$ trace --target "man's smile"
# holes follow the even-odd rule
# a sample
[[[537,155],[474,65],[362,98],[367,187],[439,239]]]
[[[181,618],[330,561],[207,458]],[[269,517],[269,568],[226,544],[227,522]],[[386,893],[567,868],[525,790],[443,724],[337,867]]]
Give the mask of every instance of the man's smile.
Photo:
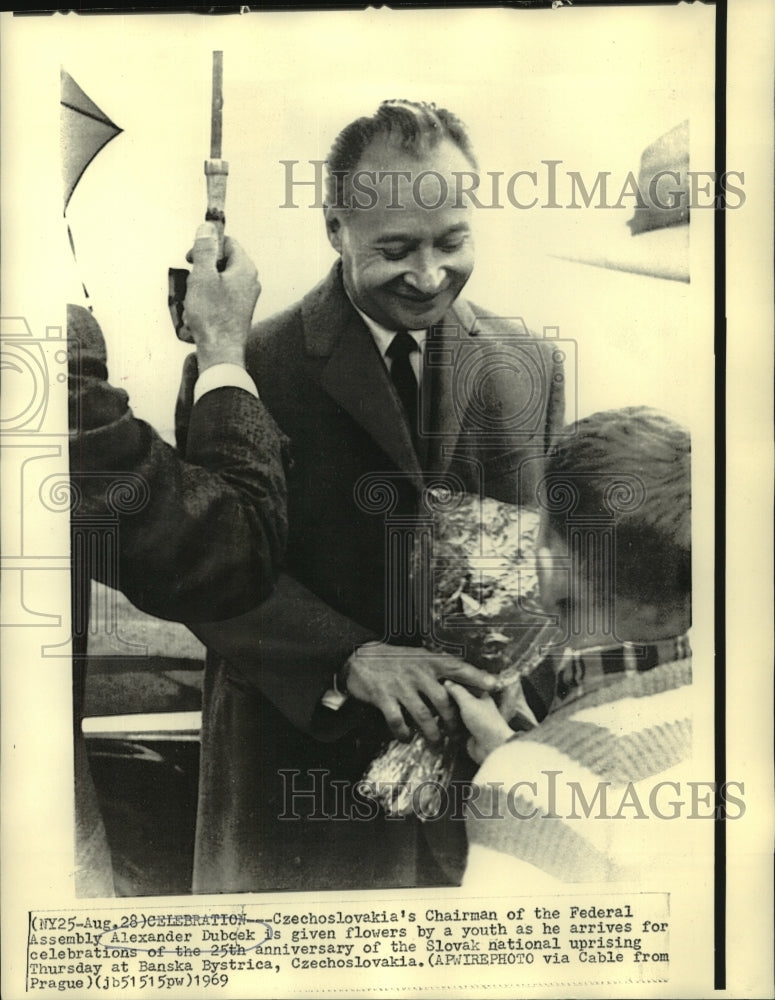
[[[405,285],[391,289],[392,294],[408,303],[426,306],[436,301],[449,290],[449,282],[434,292],[428,293],[424,293],[418,290]]]

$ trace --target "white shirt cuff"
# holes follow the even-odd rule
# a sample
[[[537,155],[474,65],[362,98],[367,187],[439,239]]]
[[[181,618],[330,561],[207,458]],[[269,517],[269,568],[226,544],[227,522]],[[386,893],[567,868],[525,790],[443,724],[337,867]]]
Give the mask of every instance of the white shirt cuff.
[[[344,692],[339,689],[336,672],[333,676],[332,687],[326,690],[321,698],[321,704],[325,707],[333,711],[338,711],[347,700],[349,696]]]
[[[259,395],[254,381],[244,368],[234,363],[220,363],[207,368],[198,378],[195,384],[193,397],[194,405],[206,393],[214,389],[222,387],[232,387],[244,389],[258,399]]]

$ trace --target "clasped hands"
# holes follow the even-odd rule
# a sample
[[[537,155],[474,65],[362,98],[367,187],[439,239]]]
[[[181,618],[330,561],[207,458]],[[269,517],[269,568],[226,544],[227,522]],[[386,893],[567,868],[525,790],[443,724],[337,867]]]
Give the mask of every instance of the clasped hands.
[[[450,732],[458,731],[460,718],[470,734],[467,751],[478,764],[494,749],[514,735],[490,694],[502,688],[498,678],[448,653],[430,651],[423,648],[398,646],[374,641],[359,647],[346,662],[344,673],[348,694],[381,710],[393,736],[406,741],[411,735],[407,715],[431,743],[439,742],[443,727]],[[467,689],[472,688],[482,693],[477,697]]]

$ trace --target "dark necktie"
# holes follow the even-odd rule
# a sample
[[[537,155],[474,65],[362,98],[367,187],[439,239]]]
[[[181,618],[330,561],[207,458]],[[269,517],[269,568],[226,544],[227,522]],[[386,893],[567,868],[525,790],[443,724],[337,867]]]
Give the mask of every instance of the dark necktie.
[[[410,358],[411,354],[419,350],[418,346],[414,338],[407,331],[398,331],[387,349],[386,354],[391,360],[390,375],[404,409],[407,419],[413,443],[417,447],[419,435],[418,430],[418,385]]]

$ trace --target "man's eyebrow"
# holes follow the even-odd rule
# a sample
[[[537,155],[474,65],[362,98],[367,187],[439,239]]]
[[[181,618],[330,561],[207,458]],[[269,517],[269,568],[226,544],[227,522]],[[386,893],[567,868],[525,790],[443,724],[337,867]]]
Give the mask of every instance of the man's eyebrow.
[[[374,240],[374,244],[391,243],[411,243],[420,242],[422,239],[415,234],[407,233],[385,233],[377,236]],[[437,237],[437,239],[444,239],[448,237],[470,231],[469,223],[458,223],[446,230]]]
[[[378,243],[409,243],[417,241],[417,236],[403,233],[388,233],[378,235],[373,242]]]
[[[441,236],[441,238],[461,233],[470,231],[470,225],[466,222],[462,222],[456,224],[445,231]]]

